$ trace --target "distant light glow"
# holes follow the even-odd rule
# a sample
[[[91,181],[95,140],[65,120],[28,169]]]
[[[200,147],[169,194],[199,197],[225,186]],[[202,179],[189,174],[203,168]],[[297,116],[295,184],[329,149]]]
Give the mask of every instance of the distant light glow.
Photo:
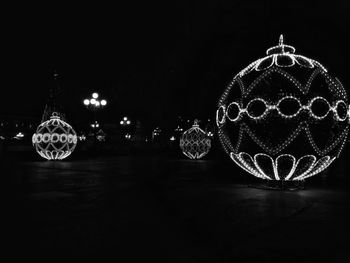
[[[177,139],[173,136],[171,136],[170,139],[170,141],[175,141]]]
[[[96,100],[95,105],[95,106],[99,107],[100,106],[100,102]]]
[[[176,126],[178,127],[175,129],[175,131],[180,132],[184,131],[183,130],[180,126]]]
[[[90,100],[89,99],[85,99],[84,101],[84,105],[89,105],[90,104]]]
[[[131,124],[131,122],[132,121],[128,120],[126,122],[127,125]]]
[[[98,128],[99,127],[99,123],[97,121],[89,126],[93,127],[91,128]]]
[[[94,99],[90,99],[90,104],[95,105],[96,101],[96,99],[92,98]]]
[[[126,121],[129,119],[126,117],[124,117],[123,120]]]
[[[95,92],[95,93],[92,94],[92,96],[95,100],[96,99],[99,97],[99,94]]]
[[[101,105],[104,106],[108,103],[107,102],[106,100],[101,100]]]
[[[24,136],[25,135],[21,132],[17,133],[18,134],[14,137],[23,138]]]

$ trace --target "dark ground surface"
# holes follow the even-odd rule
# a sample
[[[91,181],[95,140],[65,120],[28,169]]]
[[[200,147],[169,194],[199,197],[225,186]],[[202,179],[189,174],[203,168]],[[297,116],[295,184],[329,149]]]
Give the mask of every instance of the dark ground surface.
[[[349,248],[350,232],[348,211],[350,207],[349,184],[344,171],[340,172],[336,164],[327,174],[319,175],[307,181],[304,190],[294,191],[268,190],[255,187],[260,183],[234,166],[232,162],[208,160],[195,161],[156,156],[120,156],[56,162],[42,161],[8,161],[2,164],[5,177],[11,179],[2,185],[7,197],[6,202],[10,212],[2,214],[9,222],[4,225],[7,232],[5,249],[13,257],[42,258],[49,262],[58,257],[69,259],[73,256],[83,258],[96,256],[100,258],[107,257],[118,262],[273,262],[279,261],[288,262],[342,262],[350,256]]]

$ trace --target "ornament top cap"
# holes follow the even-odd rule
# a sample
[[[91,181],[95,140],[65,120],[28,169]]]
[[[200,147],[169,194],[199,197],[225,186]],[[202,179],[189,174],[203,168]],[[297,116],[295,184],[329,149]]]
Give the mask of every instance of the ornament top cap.
[[[196,119],[194,121],[193,127],[199,127],[199,121],[200,120]]]
[[[284,41],[283,34],[281,34],[279,40],[279,44],[268,49],[266,52],[267,55],[277,54],[290,53],[295,53],[295,49],[294,47],[289,45],[286,45],[282,42]]]
[[[51,119],[60,119],[60,118],[57,112],[53,112],[50,118]]]

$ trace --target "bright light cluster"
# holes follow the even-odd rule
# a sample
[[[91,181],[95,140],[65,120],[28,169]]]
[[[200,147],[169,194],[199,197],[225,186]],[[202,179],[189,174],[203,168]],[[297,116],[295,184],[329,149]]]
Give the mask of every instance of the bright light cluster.
[[[237,74],[229,84],[220,99],[216,115],[216,123],[218,127],[218,137],[224,149],[238,166],[257,177],[269,180],[304,180],[326,169],[340,154],[347,140],[350,120],[350,110],[347,93],[339,80],[328,75],[327,70],[317,61],[295,54],[295,48],[284,44],[282,35],[278,46],[267,49],[267,56],[252,63]],[[320,140],[327,142],[321,147],[317,144]],[[237,89],[233,98],[231,94],[233,88]],[[296,142],[306,143],[296,146]],[[230,136],[233,130],[237,135]],[[275,127],[270,130],[268,124]],[[283,130],[283,136],[278,133]],[[318,128],[322,133],[316,132]],[[333,118],[327,118],[332,114]],[[284,127],[284,123],[289,124]],[[316,131],[315,135],[311,131]],[[253,125],[254,129],[249,127]]]
[[[77,142],[77,136],[73,128],[67,123],[60,119],[57,113],[53,113],[49,120],[44,122],[39,125],[36,132],[32,137],[32,143],[39,155],[48,160],[61,160],[69,156],[74,150],[76,146]]]
[[[94,92],[91,99],[86,99],[83,101],[84,105],[89,106],[98,107],[102,106],[106,106],[107,105],[107,101],[105,99],[99,100],[98,101],[99,95],[99,94],[95,92]]]
[[[211,140],[205,132],[199,127],[198,122],[196,119],[193,126],[189,129],[183,133],[180,139],[180,147],[182,150],[184,155],[185,155],[191,159],[199,159],[206,155],[209,151],[211,147]]]

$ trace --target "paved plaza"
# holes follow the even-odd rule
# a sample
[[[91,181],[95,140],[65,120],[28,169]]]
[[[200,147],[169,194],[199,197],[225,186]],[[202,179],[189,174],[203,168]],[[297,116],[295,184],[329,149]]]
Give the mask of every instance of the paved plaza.
[[[6,176],[11,178],[6,190],[10,190],[10,220],[8,245],[14,256],[41,257],[49,259],[59,256],[106,256],[124,262],[156,261],[167,262],[262,262],[282,260],[286,262],[316,262],[325,258],[335,263],[349,254],[349,225],[348,210],[350,206],[349,183],[345,176],[334,180],[325,179],[333,172],[337,172],[337,166],[326,174],[306,182],[305,189],[296,191],[268,190],[259,188],[259,181],[251,180],[251,176],[236,168],[232,163],[213,160],[194,161],[157,156],[118,156],[56,162],[31,160],[18,162],[9,161],[4,164],[8,169]]]

